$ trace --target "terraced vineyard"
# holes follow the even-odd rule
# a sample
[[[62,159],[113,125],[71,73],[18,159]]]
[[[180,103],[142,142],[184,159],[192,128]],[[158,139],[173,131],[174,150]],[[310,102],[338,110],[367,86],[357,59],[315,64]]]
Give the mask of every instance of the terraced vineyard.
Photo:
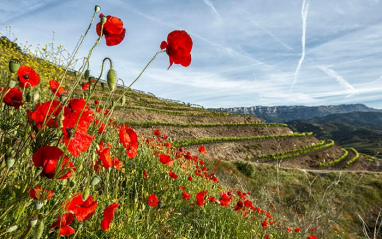
[[[245,160],[257,163],[277,164],[282,167],[295,168],[333,170],[376,171],[376,161],[361,155],[356,156],[356,151],[351,150],[344,156],[345,149],[341,149],[333,140],[321,141],[312,136],[311,132],[293,132],[284,124],[266,124],[256,117],[240,116],[208,111],[201,107],[193,107],[188,103],[177,102],[170,100],[164,100],[149,93],[133,90],[127,91],[125,104],[116,101],[117,96],[122,93],[123,88],[118,88],[110,100],[105,96],[100,94],[95,96],[94,100],[104,101],[116,104],[114,115],[117,121],[126,123],[142,134],[151,135],[154,129],[158,129],[163,133],[170,136],[173,144],[178,147],[183,147],[195,154],[199,145],[204,144],[210,158],[221,159],[226,161]]]

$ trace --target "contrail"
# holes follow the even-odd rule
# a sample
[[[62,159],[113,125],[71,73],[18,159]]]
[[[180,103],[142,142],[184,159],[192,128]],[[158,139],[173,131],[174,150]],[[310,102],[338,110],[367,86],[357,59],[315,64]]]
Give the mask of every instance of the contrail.
[[[306,1],[307,0],[303,0],[302,9],[301,8],[302,24],[302,54],[297,67],[294,75],[294,79],[290,89],[289,95],[290,95],[295,84],[297,83],[298,77],[302,63],[305,57],[305,49],[306,23],[308,12],[309,8],[310,0]]]
[[[209,6],[215,14],[220,21],[222,20],[221,16],[220,15],[217,11],[215,7],[213,5],[209,0],[203,0],[205,4]]]
[[[347,81],[340,75],[335,71],[325,66],[318,66],[319,70],[320,69],[330,76],[335,78],[339,84],[343,86],[348,90],[350,94],[355,94],[359,92]]]

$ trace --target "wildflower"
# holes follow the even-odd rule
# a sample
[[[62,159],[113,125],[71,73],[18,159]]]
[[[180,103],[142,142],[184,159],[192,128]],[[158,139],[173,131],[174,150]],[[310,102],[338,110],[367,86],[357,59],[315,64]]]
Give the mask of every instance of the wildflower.
[[[216,200],[217,199],[212,196],[210,196],[209,199],[210,202],[215,202]]]
[[[113,219],[115,211],[119,205],[118,203],[112,203],[112,204],[105,208],[103,216],[103,218],[100,225],[102,229],[102,230],[106,231],[110,230],[109,229],[110,224]]]
[[[16,109],[20,109],[18,108],[23,105],[22,98],[22,91],[20,91],[17,87],[13,87],[13,88],[9,90],[9,92],[7,88],[0,88],[0,91],[8,91],[4,96],[3,101],[6,105],[11,106],[12,106]]]
[[[263,228],[267,228],[268,226],[267,220],[265,220],[267,219],[263,220],[262,225]]]
[[[207,154],[207,153],[204,146],[202,145],[200,145],[198,149],[198,151],[202,154]]]
[[[301,228],[300,227],[296,227],[294,231],[297,233],[301,232]]]
[[[229,206],[230,201],[232,200],[232,196],[228,195],[230,194],[226,192],[223,192],[219,195],[221,196],[219,200],[221,206]]]
[[[189,181],[193,181],[193,180],[192,176],[189,176],[188,179]]]
[[[147,179],[148,179],[147,172],[147,170],[144,170],[144,178]]]
[[[101,121],[97,119],[96,119],[95,123],[95,127],[98,128],[98,134],[104,133],[105,134],[106,132],[105,127],[106,127],[104,123]]]
[[[94,214],[97,207],[97,202],[95,202],[93,196],[89,195],[87,199],[84,202],[82,198],[83,194],[79,194],[79,195],[75,197],[68,203],[67,202],[66,209],[67,211],[73,213],[78,221],[82,222],[87,220],[88,219]]]
[[[137,154],[138,143],[137,139],[138,139],[137,135],[134,130],[129,127],[128,127],[125,125],[123,125],[119,130],[119,137],[120,141],[126,149],[127,150],[127,154],[129,158],[134,158]]]
[[[164,48],[169,57],[170,65],[168,69],[172,66],[173,63],[177,64],[181,64],[183,66],[187,67],[190,65],[191,61],[191,54],[190,54],[193,44],[192,40],[188,33],[186,31],[182,30],[177,30],[168,34],[167,41],[162,41],[160,47],[163,51]]]
[[[291,228],[287,227],[286,226],[286,231],[287,229],[288,233],[292,233],[293,231]]]
[[[103,142],[101,139],[101,141],[99,144],[99,150],[96,150],[96,152],[100,157],[100,159],[104,168],[108,168],[112,166],[113,165],[110,153],[110,148],[106,148],[103,146]]]
[[[306,238],[308,239],[317,239],[317,237],[313,235],[312,235],[308,237]]]
[[[126,30],[123,26],[123,22],[118,18],[113,16],[107,15],[109,16],[106,16],[107,19],[103,26],[103,34],[105,37],[107,47],[108,46],[112,46],[117,45],[121,43],[125,36]],[[101,35],[101,30],[102,24],[103,23],[99,22],[96,27],[96,31],[99,36]],[[104,15],[101,13],[99,16],[101,19]]]
[[[42,167],[43,171],[41,173],[42,176],[45,176],[51,179],[54,178],[55,173],[58,160],[62,157],[64,151],[54,146],[43,146],[35,153],[34,153],[32,157],[34,165],[37,167]],[[73,163],[69,160],[67,156],[65,155],[57,176],[59,180],[63,180],[72,176],[72,170],[75,171]],[[64,168],[65,165],[65,170]]]
[[[178,175],[176,174],[171,170],[170,169],[169,176],[174,179],[178,178]]]
[[[61,94],[66,93],[68,92],[63,88],[58,86],[61,84],[55,80],[50,80],[49,83],[51,92],[59,98],[60,98]]]
[[[121,161],[116,157],[115,156],[112,160],[112,165],[116,167],[117,170],[121,169],[123,165],[123,162]]]
[[[54,194],[54,190],[46,190],[42,191],[41,188],[41,186],[37,186],[37,187],[30,189],[29,192],[30,197],[36,200],[47,200],[51,198]]]
[[[74,219],[74,215],[70,213],[67,213],[62,216],[62,220],[60,216],[57,216],[57,221],[51,225],[51,228],[58,227],[60,227],[59,234],[61,236],[71,235],[71,234],[75,233],[75,230],[71,227],[69,226],[72,222]]]
[[[205,190],[200,192],[196,195],[196,198],[197,202],[196,202],[198,206],[205,206],[203,205],[207,202],[206,201],[205,199],[204,201],[205,195],[209,192]]]
[[[34,120],[35,121],[35,125],[39,130],[42,127],[46,120],[48,120],[46,125],[49,127],[53,128],[57,128],[58,126],[58,118],[60,111],[61,113],[62,106],[59,101],[55,100],[51,101],[49,101],[42,103],[38,103],[36,104],[36,108],[30,115],[30,119]]]
[[[243,209],[244,204],[243,203],[240,199],[235,206],[232,208],[236,211],[241,211],[239,210]]]
[[[28,66],[21,66],[17,72],[18,75],[19,85],[21,88],[28,87],[33,87],[39,84],[40,80],[40,78],[38,74],[34,71],[34,69]]]
[[[183,192],[182,195],[183,199],[187,201],[189,201],[191,196],[189,193],[185,192]]]
[[[149,205],[153,207],[157,207],[159,201],[156,195],[155,194],[151,194],[148,199],[148,201]]]
[[[154,131],[153,129],[153,135],[161,136],[159,135],[161,135],[161,131],[159,129],[155,129]]]
[[[270,214],[270,212],[268,212],[266,213],[266,217],[270,218],[268,219],[273,219],[273,218]]]
[[[99,100],[95,100],[94,103],[97,105],[100,103]]]
[[[269,239],[269,237],[266,233],[264,236],[265,239]]]
[[[159,155],[160,159],[160,162],[169,166],[170,168],[173,165],[174,161],[175,160],[171,160],[171,157],[169,155],[161,154]]]

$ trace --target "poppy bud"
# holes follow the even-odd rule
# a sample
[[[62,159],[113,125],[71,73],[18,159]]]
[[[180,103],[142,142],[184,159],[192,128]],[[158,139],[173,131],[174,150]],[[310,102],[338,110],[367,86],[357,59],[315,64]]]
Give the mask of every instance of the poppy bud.
[[[60,96],[60,100],[63,104],[67,99],[68,97],[67,93],[62,93]]]
[[[29,222],[30,226],[33,227],[36,225],[38,220],[36,219],[38,218],[32,218]]]
[[[93,152],[92,155],[92,161],[95,161],[96,157],[96,152]]]
[[[70,181],[69,185],[70,183],[70,187],[74,187],[75,185],[74,181]]]
[[[38,239],[40,239],[43,233],[44,229],[44,223],[45,222],[41,221],[37,229],[35,238]]]
[[[39,91],[36,91],[33,95],[33,102],[35,102],[39,101],[40,97]]]
[[[79,72],[78,71],[74,71],[74,75],[76,78],[79,74]]]
[[[42,208],[44,204],[42,201],[38,200],[36,202],[35,200],[34,206],[35,210],[38,210]]]
[[[11,168],[14,164],[15,163],[15,159],[13,158],[6,158],[5,162],[6,160],[6,164],[7,168]]]
[[[31,148],[26,148],[25,151],[25,155],[29,155],[30,149]]]
[[[105,85],[102,81],[101,83],[101,87],[104,92],[105,89]]]
[[[101,178],[97,175],[95,175],[91,180],[91,185],[94,186],[98,184],[101,180]]]
[[[39,167],[37,167],[35,171],[35,175],[36,177],[41,174],[41,173],[43,170],[43,168]]]
[[[89,81],[88,80],[90,74],[90,70],[87,69],[84,74],[85,80]]]
[[[32,94],[31,91],[28,91],[26,95],[26,102],[31,102],[32,98]]]
[[[20,66],[20,62],[16,59],[11,59],[9,62],[9,71],[10,69],[11,73],[15,73],[19,70]]]
[[[122,95],[121,101],[121,105],[124,105],[126,101],[125,95]]]
[[[115,70],[111,68],[111,70],[110,68],[107,74],[107,83],[110,89],[113,90],[114,90],[115,87],[117,82]]]
[[[101,9],[102,8],[98,5],[95,5],[95,12],[99,12]]]
[[[83,196],[83,200],[86,201],[86,200],[90,194],[90,190],[91,189],[87,188],[86,189],[84,192]]]
[[[19,226],[15,225],[10,227],[5,231],[9,233],[14,231],[17,230],[18,227]]]
[[[12,88],[16,86],[16,82],[12,80],[9,82],[9,88]]]
[[[77,230],[81,230],[83,226],[83,223],[79,223],[77,229]]]

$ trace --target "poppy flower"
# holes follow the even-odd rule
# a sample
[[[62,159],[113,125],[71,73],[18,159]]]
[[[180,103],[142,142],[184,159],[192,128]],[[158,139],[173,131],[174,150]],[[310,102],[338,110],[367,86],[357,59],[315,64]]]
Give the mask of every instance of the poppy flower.
[[[65,145],[66,145],[69,152],[75,157],[79,156],[80,153],[83,152],[87,151],[91,144],[94,139],[94,137],[85,132],[78,131],[74,131],[74,128],[69,127],[65,127],[63,128],[64,134],[64,139]]]
[[[189,176],[188,179],[189,181],[193,181],[193,180],[192,176]]]
[[[96,150],[96,152],[100,157],[100,159],[104,168],[108,168],[112,166],[113,165],[110,153],[110,148],[106,148],[103,146],[103,142],[102,139],[99,145],[100,150]]]
[[[144,170],[144,178],[147,179],[148,179],[147,170]]]
[[[99,100],[95,100],[94,103],[97,105],[100,103]]]
[[[198,206],[205,206],[203,205],[207,202],[206,201],[205,199],[204,201],[205,195],[209,192],[205,190],[200,192],[196,195],[196,198],[197,202],[196,202]]]
[[[89,195],[87,199],[84,202],[82,198],[83,194],[79,194],[79,195],[75,197],[68,203],[67,202],[66,209],[67,211],[73,213],[78,221],[82,222],[87,220],[88,219],[94,214],[97,207],[97,202],[95,202],[93,196]]]
[[[114,157],[112,160],[112,165],[116,167],[116,168],[118,171],[121,167],[122,169],[123,164],[122,160],[121,162],[117,157]]]
[[[264,236],[265,239],[269,239],[269,237],[266,233]]]
[[[243,209],[244,204],[243,203],[240,199],[235,206],[232,208],[236,211],[241,211],[239,210]]]
[[[61,94],[66,93],[68,92],[63,88],[58,86],[61,84],[55,80],[50,80],[49,83],[51,92],[59,98],[60,98]]]
[[[192,40],[188,33],[186,31],[182,30],[176,30],[168,34],[167,41],[162,41],[160,47],[163,51],[164,48],[169,57],[170,65],[168,69],[172,66],[173,63],[177,64],[181,64],[183,66],[187,67],[190,65],[191,61],[191,54],[190,54],[193,44]]]
[[[20,66],[20,67],[17,73],[18,75],[19,85],[21,88],[28,87],[33,87],[39,84],[40,80],[40,78],[38,74],[34,71],[34,69],[28,66]]]
[[[198,151],[202,154],[207,154],[207,153],[204,146],[202,145],[200,145],[198,149]]]
[[[215,202],[216,200],[216,198],[212,196],[211,196],[208,198],[210,202]]]
[[[169,155],[161,154],[159,155],[160,159],[160,162],[169,166],[169,167],[173,167],[172,166],[174,162],[174,160],[171,160],[171,157]]]
[[[103,219],[102,219],[101,223],[100,227],[101,225],[102,230],[106,231],[110,230],[109,229],[110,224],[113,219],[115,210],[116,210],[119,205],[118,203],[112,203],[112,204],[105,208],[104,213]]]
[[[312,235],[308,237],[306,238],[308,239],[317,239],[317,237],[313,235]]]
[[[128,127],[125,125],[123,125],[119,130],[119,137],[120,141],[126,149],[127,150],[127,154],[129,158],[134,158],[137,154],[138,143],[137,139],[138,139],[137,135],[134,130],[129,127]]]
[[[96,119],[95,123],[95,127],[98,128],[98,134],[105,133],[106,133],[105,127],[106,127],[104,123],[101,121],[97,119]]]
[[[185,192],[183,192],[182,195],[183,199],[187,201],[189,201],[191,196],[189,193]]]
[[[121,43],[125,36],[126,30],[123,26],[123,22],[118,17],[107,15],[109,16],[106,16],[107,19],[103,26],[103,34],[105,37],[107,47],[108,46],[112,46],[117,45]],[[99,22],[96,27],[96,31],[99,37],[101,34],[101,30],[102,24],[103,23]],[[104,15],[101,13],[99,16],[101,19]]]
[[[64,128],[75,128],[77,123],[78,118],[80,117],[79,124],[78,122],[77,129],[78,131],[87,132],[88,129],[90,125],[94,120],[94,113],[89,107],[85,100],[82,98],[78,99],[71,99],[68,104],[68,106],[64,108],[64,115],[65,117],[63,121]]]
[[[296,227],[294,231],[297,233],[301,232],[301,228],[300,227]]]
[[[30,197],[36,200],[47,200],[51,198],[54,194],[54,190],[41,190],[41,186],[37,186],[37,187],[30,189],[29,192]]]
[[[154,131],[153,129],[153,135],[161,136],[159,135],[161,135],[161,131],[159,129],[155,129]]]
[[[286,227],[286,231],[287,229],[288,233],[292,233],[293,231],[294,230],[288,227]]]
[[[159,201],[156,195],[155,194],[151,194],[148,199],[148,201],[149,205],[153,207],[157,207]]]
[[[226,192],[223,192],[219,195],[221,196],[219,200],[221,206],[229,206],[230,201],[232,200],[232,196],[228,195],[230,194]]]
[[[267,220],[265,220],[267,219],[263,220],[262,225],[263,228],[267,228],[268,226]]]
[[[57,161],[61,158],[63,154],[62,150],[54,146],[42,146],[38,151],[34,153],[32,157],[34,165],[37,167],[41,167],[43,170],[40,175],[53,179],[56,171]],[[68,178],[72,176],[72,172],[71,170],[75,171],[73,163],[69,160],[67,156],[65,155],[58,173],[57,176],[59,180],[63,180]],[[65,170],[64,168],[65,165]]]
[[[51,228],[60,227],[59,234],[61,236],[71,235],[71,234],[75,233],[75,230],[71,227],[69,226],[72,222],[74,219],[74,215],[70,213],[67,213],[62,216],[62,220],[60,216],[57,216],[57,221],[52,224],[51,227]]]
[[[54,101],[49,101],[42,103],[37,103],[36,105],[36,109],[30,114],[30,118],[35,121],[35,125],[39,130],[43,126],[46,120],[48,120],[49,121],[45,124],[49,127],[53,128],[57,128],[58,126],[58,116],[62,109],[62,106],[60,102],[56,100],[52,100]]]
[[[170,177],[174,179],[178,178],[178,175],[173,172],[170,170],[169,175]]]
[[[0,91],[6,91],[4,92],[9,91],[4,95],[3,101],[5,104],[9,106],[13,106],[15,109],[19,109],[19,107],[23,105],[22,98],[22,91],[21,91],[16,87],[14,87],[8,91],[8,89],[9,88],[0,88]]]

